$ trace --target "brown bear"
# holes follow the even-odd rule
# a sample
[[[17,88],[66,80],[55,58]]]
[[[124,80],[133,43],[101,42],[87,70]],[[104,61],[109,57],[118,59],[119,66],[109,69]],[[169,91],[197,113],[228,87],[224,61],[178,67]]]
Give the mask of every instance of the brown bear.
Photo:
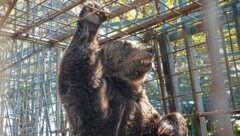
[[[58,74],[59,96],[62,104],[66,112],[72,136],[166,136],[170,135],[179,136],[187,136],[187,128],[185,120],[179,113],[175,113],[162,117],[156,112],[151,104],[150,104],[143,87],[144,78],[151,67],[151,64],[154,58],[154,54],[152,48],[144,48],[135,44],[125,41],[116,41],[108,43],[100,47],[97,38],[99,27],[103,21],[107,20],[108,16],[108,10],[101,5],[95,2],[87,3],[81,12],[77,24],[77,29],[72,41],[66,50],[61,62],[59,76]]]

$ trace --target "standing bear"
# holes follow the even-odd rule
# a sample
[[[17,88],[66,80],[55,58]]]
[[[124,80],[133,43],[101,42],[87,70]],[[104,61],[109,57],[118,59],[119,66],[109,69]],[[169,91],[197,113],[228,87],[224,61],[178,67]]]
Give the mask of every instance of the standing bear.
[[[100,47],[97,40],[98,30],[102,22],[107,20],[108,16],[108,10],[101,5],[95,2],[87,3],[81,12],[77,24],[77,29],[72,41],[66,50],[61,62],[59,76],[58,74],[59,96],[62,104],[65,110],[70,127],[71,134],[74,136],[186,136],[188,131],[186,123],[183,117],[178,113],[173,113],[163,117],[159,115],[150,103],[146,95],[143,85],[146,74],[151,68],[151,64],[154,58],[154,52],[149,48],[144,48],[135,44],[125,41],[116,41],[108,43]]]

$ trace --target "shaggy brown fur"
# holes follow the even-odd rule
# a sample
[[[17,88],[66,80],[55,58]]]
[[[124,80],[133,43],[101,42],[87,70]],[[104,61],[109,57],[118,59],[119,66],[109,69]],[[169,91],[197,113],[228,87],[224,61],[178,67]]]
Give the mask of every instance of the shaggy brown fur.
[[[177,113],[169,115],[163,118],[157,113],[149,102],[142,85],[147,72],[151,67],[151,61],[153,61],[154,56],[152,50],[143,48],[129,42],[123,41],[117,41],[104,45],[100,50],[97,39],[97,34],[100,24],[107,19],[106,9],[102,9],[100,13],[89,14],[94,10],[85,6],[80,14],[80,18],[78,22],[78,27],[73,39],[66,51],[61,62],[60,71],[58,79],[59,87],[59,96],[66,111],[72,135],[77,136],[146,136],[169,135],[183,136],[187,135],[187,131],[186,124],[181,115]],[[89,3],[88,6],[100,9],[101,5],[94,3]]]

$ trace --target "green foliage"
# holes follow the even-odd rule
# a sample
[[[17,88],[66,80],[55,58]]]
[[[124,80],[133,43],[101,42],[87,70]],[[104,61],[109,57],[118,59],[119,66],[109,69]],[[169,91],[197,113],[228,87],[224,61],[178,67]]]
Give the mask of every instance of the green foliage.
[[[119,3],[125,4],[127,1],[128,0],[118,0]]]
[[[146,4],[141,7],[140,6],[140,11],[138,15],[139,20],[140,19],[146,17],[148,16],[146,15],[150,15],[151,17],[152,13],[152,11],[153,13],[155,8],[153,7],[154,5],[150,3],[148,4]],[[156,14],[156,10],[155,13],[153,14]]]
[[[232,1],[230,0],[225,0],[219,5],[223,6],[221,5],[225,5],[229,3],[230,2]]]
[[[206,34],[203,32],[199,32],[201,33],[194,34],[192,37],[193,41],[193,45],[200,44],[206,42]]]
[[[234,134],[238,136],[240,135],[240,124],[234,123],[233,126]]]
[[[130,10],[130,11],[124,14],[124,17],[128,20],[134,20],[137,12],[135,11],[137,10]]]
[[[167,0],[165,4],[169,7],[170,7],[174,5],[176,0]]]

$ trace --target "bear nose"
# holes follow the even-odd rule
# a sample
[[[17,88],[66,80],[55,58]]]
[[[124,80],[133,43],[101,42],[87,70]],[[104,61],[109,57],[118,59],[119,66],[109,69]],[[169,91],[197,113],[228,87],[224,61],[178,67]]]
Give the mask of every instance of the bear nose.
[[[155,53],[154,49],[152,48],[148,48],[147,50],[149,54],[154,55]]]

